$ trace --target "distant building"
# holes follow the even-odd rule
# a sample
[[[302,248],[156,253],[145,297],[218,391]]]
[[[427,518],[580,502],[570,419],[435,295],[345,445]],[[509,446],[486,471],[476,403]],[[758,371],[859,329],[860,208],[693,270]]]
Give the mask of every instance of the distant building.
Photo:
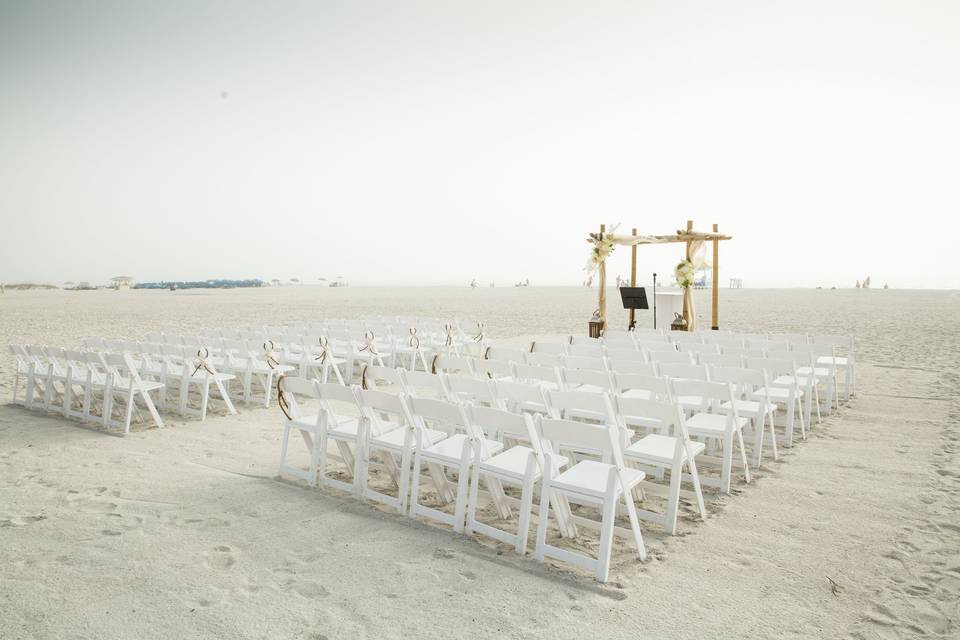
[[[113,289],[121,290],[122,289],[130,289],[133,285],[133,278],[126,276],[119,276],[111,278],[111,285]]]

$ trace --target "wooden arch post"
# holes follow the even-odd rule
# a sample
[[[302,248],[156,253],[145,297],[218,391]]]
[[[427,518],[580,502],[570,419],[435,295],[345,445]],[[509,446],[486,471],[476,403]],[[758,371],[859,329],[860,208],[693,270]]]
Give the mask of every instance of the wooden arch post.
[[[719,330],[718,321],[718,301],[719,273],[718,265],[719,251],[718,224],[714,223],[712,229],[714,233],[713,244],[712,286],[712,319],[711,326],[712,330]]]

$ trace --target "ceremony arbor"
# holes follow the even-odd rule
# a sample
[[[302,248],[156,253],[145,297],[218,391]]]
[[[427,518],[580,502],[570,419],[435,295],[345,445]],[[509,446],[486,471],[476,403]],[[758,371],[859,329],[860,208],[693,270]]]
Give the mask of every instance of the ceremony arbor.
[[[616,245],[631,247],[631,269],[630,286],[636,287],[637,265],[637,246],[653,244],[685,243],[685,258],[676,268],[687,265],[692,272],[697,266],[696,260],[704,243],[711,242],[713,251],[712,270],[712,305],[711,326],[713,330],[719,329],[718,308],[719,258],[719,241],[733,238],[719,233],[717,224],[712,224],[712,232],[702,232],[693,230],[693,220],[687,220],[686,230],[679,230],[673,235],[638,235],[636,228],[632,229],[631,235],[617,235],[614,228],[608,233],[605,225],[601,225],[599,233],[590,233],[588,239],[594,246],[591,260],[598,270],[599,298],[598,302],[599,318],[602,328],[606,329],[607,313],[606,288],[606,259]],[[686,331],[692,331],[696,329],[691,280],[690,285],[683,287],[683,316],[686,322]],[[632,327],[634,320],[634,311],[630,310],[630,322]]]

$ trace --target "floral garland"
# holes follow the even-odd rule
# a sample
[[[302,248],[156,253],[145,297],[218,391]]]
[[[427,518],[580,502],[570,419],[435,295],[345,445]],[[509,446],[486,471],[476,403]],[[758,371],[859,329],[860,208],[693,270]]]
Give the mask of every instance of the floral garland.
[[[612,236],[619,224],[615,225],[611,225],[609,232],[599,233],[590,233],[587,242],[593,245],[585,270],[589,273],[597,270],[600,266],[614,250],[615,246]]]
[[[677,264],[674,272],[674,276],[678,286],[685,289],[690,288],[695,283],[695,270],[693,264],[688,260],[684,260]]]

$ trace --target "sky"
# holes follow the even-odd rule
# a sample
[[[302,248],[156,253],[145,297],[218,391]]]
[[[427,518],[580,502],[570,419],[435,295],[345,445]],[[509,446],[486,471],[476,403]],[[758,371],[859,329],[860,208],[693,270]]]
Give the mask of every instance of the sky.
[[[960,8],[956,1],[892,2],[882,0],[589,2],[205,1],[0,0],[0,282],[104,281],[119,274],[145,280],[245,278],[317,280],[342,276],[355,285],[509,284],[528,277],[532,284],[579,285],[588,255],[587,234],[603,223],[650,234],[674,233],[692,219],[699,230],[717,225],[734,238],[720,246],[720,281],[737,276],[748,286],[849,286],[869,275],[875,286],[960,288],[954,249],[960,237]],[[640,281],[671,271],[683,251],[678,245],[638,250]],[[629,272],[629,249],[618,249],[609,260],[610,278]]]

